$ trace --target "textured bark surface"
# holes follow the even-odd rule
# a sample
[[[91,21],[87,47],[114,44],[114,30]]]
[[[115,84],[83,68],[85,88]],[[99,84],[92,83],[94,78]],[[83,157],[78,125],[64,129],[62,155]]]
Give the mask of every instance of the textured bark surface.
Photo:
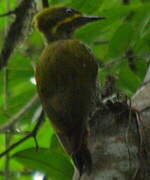
[[[85,174],[82,175],[81,180],[139,180],[150,180],[150,116],[150,96],[149,92],[150,84],[150,72],[148,71],[143,84],[141,87],[133,97],[131,107],[125,102],[112,101],[108,101],[104,104],[99,106],[99,110],[95,114],[90,122],[90,126],[91,130],[89,138],[89,148],[92,155],[93,163],[93,170],[91,175],[89,176]],[[78,179],[76,171],[76,178],[74,175],[74,180]]]

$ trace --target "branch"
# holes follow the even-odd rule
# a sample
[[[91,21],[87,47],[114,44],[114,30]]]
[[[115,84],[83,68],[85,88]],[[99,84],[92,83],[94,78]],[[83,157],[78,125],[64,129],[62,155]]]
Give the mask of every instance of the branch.
[[[8,13],[0,14],[0,17],[3,17],[8,16],[14,14],[15,14],[15,10],[11,10],[13,11],[6,12]]]
[[[21,139],[17,142],[13,144],[3,152],[1,153],[0,154],[0,158],[6,155],[8,154],[6,153],[8,153],[16,147],[28,139],[34,135],[31,133],[29,134],[23,138]]]
[[[8,68],[6,67],[5,66],[3,73],[3,78],[4,88],[3,86],[4,94],[4,109],[7,113],[8,107],[8,101],[9,95],[8,86],[9,72]]]
[[[25,141],[32,137],[34,138],[36,146],[36,149],[38,149],[38,146],[36,138],[37,133],[39,129],[40,128],[43,121],[44,112],[42,110],[42,112],[33,130],[31,131],[33,132],[31,132],[27,135],[15,143],[13,144],[3,152],[1,153],[0,154],[0,158],[6,155],[16,147],[21,144]]]
[[[21,118],[22,118],[23,115],[30,110],[31,107],[38,102],[39,99],[37,94],[35,95],[34,95],[30,101],[26,104],[25,104],[23,108],[11,118],[6,122],[8,123],[6,123],[0,127],[0,132],[4,132],[8,129],[9,129]]]
[[[13,176],[17,174],[20,174],[22,176],[27,176],[32,175],[33,171],[29,170],[19,171],[20,170],[16,171],[10,171],[10,175]],[[5,172],[1,170],[0,173],[1,176],[4,176],[5,174]]]
[[[5,178],[6,180],[9,179],[10,175],[10,157],[9,152],[6,156],[5,163]],[[11,135],[11,134],[6,133],[5,136],[5,144],[6,150],[10,145],[12,136]]]
[[[16,47],[16,46],[19,41],[20,40],[24,39],[29,31],[31,26],[31,20],[35,13],[34,10],[33,5],[34,1],[32,0],[22,0],[20,4],[17,6],[15,10],[11,11],[11,13],[13,12],[16,16],[15,20],[14,21],[10,26],[7,34],[5,38],[4,42],[0,55],[0,69],[2,69],[8,62],[9,58]],[[10,12],[9,12],[5,14],[10,14]]]
[[[95,45],[104,45],[109,43],[111,41],[107,40],[97,40],[92,43]]]

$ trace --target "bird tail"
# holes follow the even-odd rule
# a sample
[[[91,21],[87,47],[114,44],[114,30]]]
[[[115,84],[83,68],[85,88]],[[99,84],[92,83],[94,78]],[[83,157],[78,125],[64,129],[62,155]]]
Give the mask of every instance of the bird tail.
[[[91,174],[92,168],[92,160],[91,155],[88,149],[85,144],[83,145],[82,145],[80,149],[74,154],[72,156],[74,162],[76,166],[79,171],[80,177],[83,173],[87,173],[89,175]]]

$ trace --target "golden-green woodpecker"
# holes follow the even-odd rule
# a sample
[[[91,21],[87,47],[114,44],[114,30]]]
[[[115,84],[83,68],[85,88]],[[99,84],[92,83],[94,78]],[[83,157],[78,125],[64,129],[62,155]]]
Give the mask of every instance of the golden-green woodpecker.
[[[38,13],[35,18],[36,27],[44,36],[46,38],[47,44],[42,54],[36,69],[36,78],[39,95],[44,109],[51,121],[59,138],[65,149],[72,158],[81,175],[85,171],[90,173],[92,166],[92,160],[87,145],[87,121],[90,109],[92,108],[92,99],[96,91],[96,84],[98,69],[96,59],[90,49],[85,44],[78,40],[73,39],[72,36],[74,30],[87,23],[103,19],[103,17],[89,16],[85,16],[75,9],[64,7],[54,7],[50,8],[47,8]]]

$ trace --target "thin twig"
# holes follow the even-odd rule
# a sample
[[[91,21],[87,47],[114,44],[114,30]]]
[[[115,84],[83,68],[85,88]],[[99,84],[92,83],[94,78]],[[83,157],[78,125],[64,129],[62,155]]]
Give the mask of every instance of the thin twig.
[[[150,80],[146,80],[148,81],[143,82],[142,87],[147,85],[150,84]]]
[[[101,69],[109,67],[113,68],[112,67],[112,66],[120,63],[126,60],[126,56],[123,56],[113,59],[107,63],[105,63],[103,67]]]
[[[30,133],[32,131],[20,131],[13,129],[8,129],[8,130],[1,132],[0,133],[1,134],[8,133],[14,135],[26,135]]]
[[[105,68],[112,68],[112,66],[117,65],[125,61],[126,61],[127,57],[128,56],[125,55],[118,57],[108,61],[107,63],[103,64],[103,67],[102,65],[101,70]],[[135,56],[135,58],[148,58],[149,56],[150,55],[146,53],[144,54],[143,54]]]
[[[31,122],[36,122],[39,118],[43,110],[42,105],[40,105],[36,110],[33,115],[32,118]]]
[[[4,79],[3,80],[4,84],[3,88],[4,86],[4,109],[7,113],[8,112],[8,108],[9,92],[8,82],[9,76],[9,70],[7,69],[7,65],[4,69],[4,73],[3,75]],[[9,152],[6,156],[5,161],[5,166],[4,173],[5,171],[4,178],[5,180],[9,180],[10,176],[10,157]],[[12,135],[7,133],[5,133],[5,149],[6,149],[10,146],[11,142]],[[9,1],[7,0],[6,3],[6,9],[9,10]],[[5,22],[5,35],[7,31],[7,29],[6,20]]]
[[[32,171],[27,170],[23,171],[18,171],[20,170],[16,171],[10,171],[10,175],[12,176],[18,174],[19,172],[19,175],[24,176],[28,176],[32,174],[34,172]],[[4,176],[5,174],[5,172],[4,171],[0,171],[0,176]]]
[[[18,135],[26,135],[30,133],[32,131],[19,131],[12,129],[11,130],[7,130],[2,132],[0,132],[0,134],[9,133],[7,134]]]
[[[142,133],[143,135],[141,128],[140,115],[137,111],[136,113],[136,117],[137,125],[139,136],[139,143],[140,149],[139,147],[140,150],[140,154],[142,152],[143,142],[143,137]]]
[[[133,174],[133,177],[132,175],[131,180],[135,180],[140,169],[139,167],[138,167]]]
[[[4,86],[3,84],[4,94],[4,109],[7,113],[8,107],[8,95],[9,97],[8,92],[8,71],[7,66],[6,66],[3,71],[3,82]]]
[[[0,132],[3,132],[10,128],[21,118],[22,118],[23,115],[29,111],[32,106],[38,102],[38,98],[39,99],[37,94],[35,95],[34,95],[28,103],[24,105],[22,109],[11,118],[9,119],[7,123],[6,123],[0,127]]]
[[[10,147],[5,150],[4,152],[0,153],[0,158],[6,155],[8,154],[6,153],[8,153],[16,147],[28,139],[34,135],[31,133],[29,134],[18,141],[10,146]]]
[[[128,152],[129,158],[129,166],[130,170],[131,168],[132,163],[131,165],[132,160],[131,162],[131,156],[129,143],[128,139],[130,124],[131,126],[132,114],[131,103],[131,99],[129,99],[129,115],[128,124],[125,136],[125,139]]]
[[[98,41],[94,41],[93,44],[96,45],[102,45],[110,43],[109,42],[109,40],[96,40]]]
[[[139,135],[139,147],[140,145],[139,149],[140,163],[139,171],[140,171],[142,175],[142,179],[145,179],[146,173],[148,169],[147,169],[149,165],[147,160],[148,158],[147,151],[145,145],[146,144],[148,143],[145,140],[146,135],[145,134],[143,125],[141,121],[142,121],[141,118],[140,113],[138,112],[136,112],[136,115],[137,119],[136,117],[138,131]]]
[[[10,157],[9,153],[7,153],[5,161],[5,180],[9,180],[10,176]],[[7,149],[10,145],[12,136],[11,135],[11,134],[6,133],[5,136],[5,148]]]
[[[145,111],[149,111],[150,107],[150,106],[146,106],[148,107],[144,107],[144,108],[140,110],[140,114],[141,113]]]
[[[8,16],[14,14],[15,14],[15,10],[13,10],[6,13],[2,14],[0,14],[0,17]]]
[[[32,137],[35,139],[36,139],[36,136],[39,129],[40,128],[43,121],[44,112],[42,111],[41,115],[38,120],[33,130],[31,131],[33,132],[31,132],[27,135],[15,143],[11,145],[11,146],[1,153],[0,154],[0,158],[6,155],[16,147],[21,144],[25,141]],[[37,139],[35,142],[36,146],[36,150],[40,149],[39,148],[37,141]]]

